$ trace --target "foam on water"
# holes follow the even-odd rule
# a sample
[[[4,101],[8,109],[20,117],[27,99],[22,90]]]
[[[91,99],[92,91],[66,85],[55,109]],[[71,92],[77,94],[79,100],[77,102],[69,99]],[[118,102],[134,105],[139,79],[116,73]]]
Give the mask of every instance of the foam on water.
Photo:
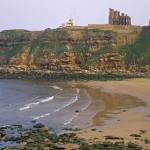
[[[76,114],[66,122],[64,124],[65,126],[69,124],[76,118],[79,116],[79,113]],[[86,106],[81,109],[81,111],[83,111],[87,109],[91,104],[91,101],[89,101],[89,102]],[[77,94],[78,93],[81,91],[79,89],[75,89],[77,90]]]
[[[89,102],[86,106],[81,109],[81,111],[83,111],[87,109],[91,104],[91,101],[89,101]]]
[[[77,117],[78,117],[79,114],[76,114],[66,122],[64,124],[65,126],[69,124]]]
[[[39,96],[35,96],[37,97],[33,97],[32,100],[35,100],[41,97]]]
[[[51,88],[62,91],[63,89],[56,85],[50,87],[53,87]]]
[[[52,97],[48,97],[44,99],[42,99],[37,102],[27,104],[23,107],[19,108],[20,111],[23,111],[31,108],[36,105],[40,105],[39,104],[48,102],[54,99],[56,97],[54,96],[50,96]]]
[[[78,100],[80,96],[79,94],[80,90],[81,89],[76,89],[77,93],[77,94],[73,100],[74,101],[72,101],[61,107],[53,111],[55,112],[53,113],[58,112],[62,110],[71,105],[77,101],[78,101]]]
[[[11,127],[11,125],[5,125],[1,126],[1,128],[4,128]]]
[[[47,113],[45,114],[41,114],[43,115],[33,117],[34,120],[38,120],[38,119],[47,117],[51,115],[51,113]]]
[[[77,101],[78,101],[80,96],[79,92],[80,94],[80,89],[76,89],[76,95],[72,101],[61,107],[54,110],[52,113],[48,113],[43,115],[32,117],[32,119],[36,120],[50,116],[52,114],[60,111],[71,105]],[[47,115],[48,114],[50,115]]]
[[[21,111],[25,111],[24,110],[30,109],[30,106],[26,106],[18,109]]]
[[[39,101],[41,103],[49,102],[50,101],[54,99],[54,96],[50,96],[52,97],[49,97]]]

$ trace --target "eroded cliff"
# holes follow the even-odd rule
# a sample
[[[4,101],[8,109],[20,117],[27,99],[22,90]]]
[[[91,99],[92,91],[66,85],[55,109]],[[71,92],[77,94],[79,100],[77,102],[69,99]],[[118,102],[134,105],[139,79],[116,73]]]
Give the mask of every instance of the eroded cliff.
[[[141,53],[136,57],[136,48],[138,54],[140,49],[142,54],[149,53],[150,45],[148,44],[150,40],[150,27],[124,26],[116,26],[100,25],[98,26],[90,25],[87,27],[69,27],[54,29],[47,29],[43,31],[12,30],[9,30],[0,32],[0,65],[11,65],[34,68],[38,68],[54,70],[74,70],[87,69],[91,68],[96,69],[97,63],[99,63],[99,59],[106,53],[119,53],[124,56],[125,66],[132,65],[142,59],[143,59],[141,64],[145,65],[149,65],[150,63],[148,60],[150,56],[144,55],[146,61],[145,63],[144,59]],[[146,46],[141,46],[146,44],[143,43],[147,41]]]

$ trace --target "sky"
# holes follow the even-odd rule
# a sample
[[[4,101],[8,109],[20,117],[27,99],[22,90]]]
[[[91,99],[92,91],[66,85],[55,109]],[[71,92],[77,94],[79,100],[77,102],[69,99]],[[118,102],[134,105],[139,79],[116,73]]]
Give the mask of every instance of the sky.
[[[70,18],[74,18],[77,25],[100,24],[107,24],[108,20],[109,8],[112,8],[128,14],[132,19],[132,24],[141,25],[148,25],[150,17],[150,0],[0,0],[0,31],[10,29],[17,29],[38,30],[42,30],[46,28],[56,28],[67,21]]]

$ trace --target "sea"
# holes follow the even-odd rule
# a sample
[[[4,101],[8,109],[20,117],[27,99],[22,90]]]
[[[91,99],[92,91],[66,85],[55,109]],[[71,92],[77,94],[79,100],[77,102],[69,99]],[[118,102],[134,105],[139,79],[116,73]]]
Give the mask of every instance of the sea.
[[[74,87],[64,82],[56,82],[29,80],[0,80],[0,126],[5,126],[15,124],[21,124],[28,127],[32,125],[32,122],[42,123],[50,127],[58,129],[67,127],[72,125],[72,122],[78,118],[81,113],[84,118],[84,111],[88,108],[91,103],[91,100],[85,88]],[[88,126],[88,122],[83,122],[84,125]],[[77,126],[75,124],[72,126]]]

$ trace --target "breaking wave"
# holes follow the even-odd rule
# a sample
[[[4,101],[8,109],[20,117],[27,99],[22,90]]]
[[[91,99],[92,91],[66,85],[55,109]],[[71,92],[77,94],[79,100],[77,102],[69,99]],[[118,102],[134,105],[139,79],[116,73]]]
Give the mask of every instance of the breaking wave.
[[[39,101],[41,103],[49,102],[50,101],[54,99],[54,96],[50,96],[52,97],[49,97]]]
[[[53,111],[55,112],[53,113],[61,111],[62,110],[71,105],[77,101],[78,101],[78,100],[80,96],[79,92],[80,94],[80,89],[76,89],[77,93],[77,94],[73,100],[74,101],[72,101],[61,107]]]
[[[47,114],[43,114],[39,116],[33,117],[34,120],[37,120],[41,118],[44,118],[51,115],[51,113],[45,113]]]
[[[77,117],[78,117],[79,114],[76,114],[66,122],[64,124],[65,126],[69,124]]]
[[[40,104],[41,103],[45,103],[50,101],[54,99],[56,97],[54,96],[50,96],[52,97],[48,97],[44,99],[42,99],[36,102],[27,104],[23,107],[19,108],[20,111],[22,111],[32,108],[32,107]]]
[[[36,120],[50,116],[52,114],[60,111],[71,105],[77,101],[79,100],[80,94],[80,89],[76,89],[77,92],[76,95],[72,101],[61,107],[56,109],[51,113],[44,114],[39,116],[33,117],[32,119]]]

